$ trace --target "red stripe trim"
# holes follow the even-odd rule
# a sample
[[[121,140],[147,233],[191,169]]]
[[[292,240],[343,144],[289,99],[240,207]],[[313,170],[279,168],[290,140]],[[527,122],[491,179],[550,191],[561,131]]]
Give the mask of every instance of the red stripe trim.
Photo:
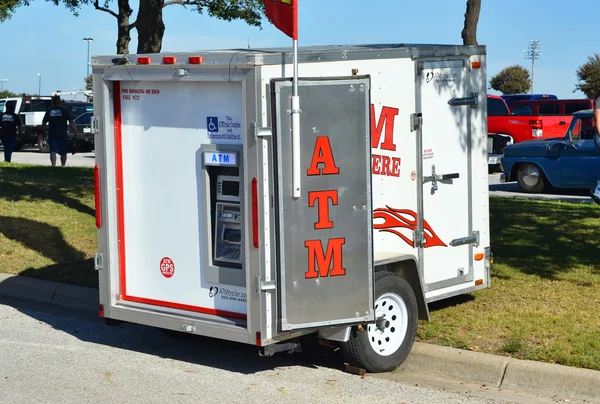
[[[246,320],[247,316],[243,314],[225,311],[182,304],[151,299],[137,297],[131,296],[122,296],[123,300],[139,303],[170,308],[177,309],[211,315],[236,319]]]
[[[126,292],[126,265],[124,223],[124,195],[123,182],[122,133],[121,110],[120,82],[116,81],[113,89],[115,144],[117,195],[118,246],[120,290],[121,298],[126,301],[152,305],[224,317],[236,319],[246,320],[247,316],[243,314],[176,303],[138,297],[128,296]]]
[[[125,248],[124,219],[123,175],[122,168],[122,135],[120,81],[115,81],[113,90],[114,116],[115,144],[116,172],[117,194],[117,209],[118,231],[118,251],[120,275],[120,295],[126,296],[126,271]]]

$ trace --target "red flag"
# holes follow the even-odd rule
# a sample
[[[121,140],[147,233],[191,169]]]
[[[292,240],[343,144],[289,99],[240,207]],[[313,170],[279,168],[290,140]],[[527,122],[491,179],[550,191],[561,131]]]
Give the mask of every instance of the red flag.
[[[264,0],[266,8],[266,16],[276,27],[294,40],[298,40],[298,9],[297,0]]]

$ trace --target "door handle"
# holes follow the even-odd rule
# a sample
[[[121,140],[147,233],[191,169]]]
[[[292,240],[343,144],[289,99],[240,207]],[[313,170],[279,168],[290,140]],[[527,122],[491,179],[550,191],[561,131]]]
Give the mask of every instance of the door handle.
[[[564,125],[562,126],[566,125],[566,121],[559,121],[559,125]]]
[[[430,176],[425,176],[423,180],[423,184],[427,183],[428,182],[432,182],[432,186],[431,193],[434,194],[438,189],[437,182],[446,180],[455,179],[459,178],[459,173],[455,173],[447,174],[437,175],[435,171],[435,165],[432,165],[432,175]]]

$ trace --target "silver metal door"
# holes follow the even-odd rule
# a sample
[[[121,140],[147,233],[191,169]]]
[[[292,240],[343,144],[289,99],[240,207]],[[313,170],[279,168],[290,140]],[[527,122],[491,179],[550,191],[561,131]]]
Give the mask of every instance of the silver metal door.
[[[333,325],[357,323],[374,320],[373,302],[371,188],[370,161],[370,79],[365,77],[333,79],[306,79],[299,82],[300,110],[300,137],[301,197],[292,197],[292,146],[290,104],[292,85],[290,80],[272,81],[275,148],[276,196],[278,239],[278,264],[279,330],[286,331]]]

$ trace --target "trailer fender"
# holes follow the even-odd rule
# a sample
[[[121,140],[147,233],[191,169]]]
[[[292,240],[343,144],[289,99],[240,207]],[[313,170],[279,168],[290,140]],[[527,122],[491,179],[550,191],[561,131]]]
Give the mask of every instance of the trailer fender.
[[[417,261],[415,257],[411,255],[404,255],[392,260],[388,260],[384,263],[376,266],[375,271],[386,271],[395,273],[407,281],[413,290],[418,303],[418,318],[421,320],[430,320],[429,312],[425,297],[423,283],[421,276],[418,270]]]

